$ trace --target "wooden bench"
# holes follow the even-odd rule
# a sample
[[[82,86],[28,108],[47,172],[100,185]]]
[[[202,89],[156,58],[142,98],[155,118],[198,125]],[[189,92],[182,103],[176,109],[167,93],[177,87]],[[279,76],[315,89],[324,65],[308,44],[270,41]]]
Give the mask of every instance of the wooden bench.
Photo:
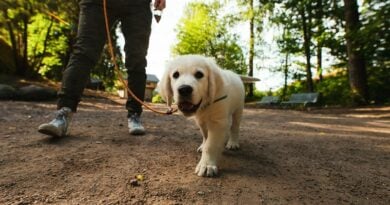
[[[283,106],[287,106],[302,105],[305,107],[311,105],[316,105],[314,104],[318,103],[319,93],[295,93],[297,94],[292,94],[288,101],[285,101],[281,102],[282,107]]]
[[[258,103],[257,101],[257,105],[264,106],[268,106],[275,105],[279,104],[280,98],[277,96],[264,96]]]

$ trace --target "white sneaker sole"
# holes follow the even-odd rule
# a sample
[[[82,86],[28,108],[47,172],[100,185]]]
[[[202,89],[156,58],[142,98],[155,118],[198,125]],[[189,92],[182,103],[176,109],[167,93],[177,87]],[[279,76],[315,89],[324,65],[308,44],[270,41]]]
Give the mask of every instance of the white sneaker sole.
[[[60,130],[56,127],[50,124],[43,124],[39,126],[38,131],[39,132],[43,134],[44,134],[55,137],[60,137],[64,136],[64,135],[61,130]]]
[[[145,130],[143,129],[133,129],[129,130],[129,133],[132,135],[141,135],[145,134]]]

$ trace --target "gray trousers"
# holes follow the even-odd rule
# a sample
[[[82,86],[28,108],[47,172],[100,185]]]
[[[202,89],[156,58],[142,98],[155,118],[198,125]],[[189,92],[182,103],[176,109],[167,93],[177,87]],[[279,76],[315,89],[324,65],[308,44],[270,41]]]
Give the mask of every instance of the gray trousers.
[[[57,108],[68,107],[72,109],[75,113],[83,91],[87,83],[91,71],[100,57],[104,45],[106,41],[106,34],[102,0],[81,0],[80,5],[80,11],[77,38],[67,66],[63,73],[62,84],[58,95],[59,99],[57,104]],[[150,34],[151,30],[152,14],[150,7],[150,0],[107,0],[107,9],[109,21],[109,25],[113,25],[116,21],[120,21],[121,25],[121,29],[125,39],[125,44],[124,48],[125,54],[125,64],[128,74],[128,83],[129,87],[139,99],[143,100],[144,98],[146,79],[146,73],[145,68],[147,64],[146,58]],[[142,114],[142,106],[135,100],[129,96],[126,104],[126,108],[129,116],[134,113]]]

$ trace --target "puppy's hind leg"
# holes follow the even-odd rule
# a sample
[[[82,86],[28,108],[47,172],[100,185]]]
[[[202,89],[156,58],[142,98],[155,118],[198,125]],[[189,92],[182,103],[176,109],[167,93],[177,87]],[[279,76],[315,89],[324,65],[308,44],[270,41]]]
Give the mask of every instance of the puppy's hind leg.
[[[243,114],[243,109],[237,109],[233,114],[232,119],[232,123],[230,129],[230,135],[228,141],[226,145],[226,149],[232,150],[236,150],[239,149],[239,127],[241,122],[242,112]]]

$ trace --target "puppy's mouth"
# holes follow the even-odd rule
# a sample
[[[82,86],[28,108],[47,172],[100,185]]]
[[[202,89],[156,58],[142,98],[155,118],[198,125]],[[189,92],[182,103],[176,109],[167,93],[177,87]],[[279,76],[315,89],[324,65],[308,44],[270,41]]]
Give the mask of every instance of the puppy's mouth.
[[[181,112],[188,114],[196,112],[198,108],[199,108],[202,101],[201,99],[200,102],[198,104],[194,104],[188,101],[182,101],[178,103],[178,107]]]

